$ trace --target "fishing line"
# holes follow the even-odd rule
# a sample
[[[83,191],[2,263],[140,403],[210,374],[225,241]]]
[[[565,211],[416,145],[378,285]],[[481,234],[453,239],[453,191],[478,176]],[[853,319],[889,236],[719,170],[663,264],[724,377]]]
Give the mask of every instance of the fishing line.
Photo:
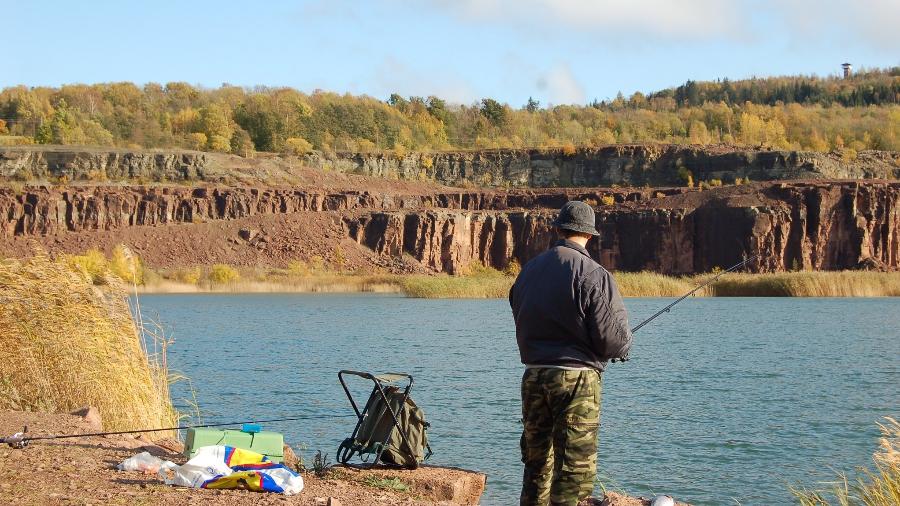
[[[670,312],[673,307],[693,294],[717,281],[721,276],[739,269],[757,259],[760,255],[754,255],[732,266],[727,269],[720,272],[704,283],[694,288],[658,311],[631,329],[631,333],[633,334],[652,321],[663,314]],[[627,358],[617,358],[610,360],[613,362],[623,362],[631,359]]]
[[[113,431],[60,435],[36,436],[25,436],[28,426],[20,433],[4,438],[0,438],[0,443],[20,448],[25,446],[29,441],[62,439],[84,437],[95,437],[156,432],[180,430],[208,427],[239,426],[246,424],[255,424],[305,420],[320,418],[335,418],[356,417],[352,414],[345,415],[335,414],[328,415],[308,415],[274,419],[245,421],[241,422],[228,422],[186,425],[174,427],[120,431]]]

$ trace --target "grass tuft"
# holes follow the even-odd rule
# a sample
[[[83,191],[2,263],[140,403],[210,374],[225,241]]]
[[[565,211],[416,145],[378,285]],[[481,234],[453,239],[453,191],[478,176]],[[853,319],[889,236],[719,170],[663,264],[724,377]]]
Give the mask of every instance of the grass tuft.
[[[851,506],[895,506],[900,504],[900,422],[888,416],[884,424],[879,424],[882,434],[880,450],[873,455],[874,468],[859,468],[855,477],[850,478],[845,474],[839,475],[839,480],[819,490],[792,487],[791,491],[801,506],[826,506],[830,505]]]
[[[123,430],[174,425],[178,419],[169,397],[165,350],[170,341],[154,339],[162,334],[145,334],[141,324],[134,321],[126,296],[126,288],[122,281],[105,271],[95,270],[96,264],[68,260],[54,261],[42,253],[25,262],[0,260],[0,364],[0,385],[4,394],[0,398],[0,408],[33,411],[66,412],[88,405],[98,407],[106,430]],[[144,336],[154,349],[148,351]]]
[[[410,490],[411,486],[405,483],[398,477],[378,477],[370,474],[363,479],[362,483],[370,487],[385,490],[390,490],[400,492],[405,492]]]

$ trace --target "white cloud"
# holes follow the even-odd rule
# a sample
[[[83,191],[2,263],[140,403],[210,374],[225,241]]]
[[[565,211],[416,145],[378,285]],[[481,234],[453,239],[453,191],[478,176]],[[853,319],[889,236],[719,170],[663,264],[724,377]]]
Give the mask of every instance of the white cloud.
[[[585,101],[585,93],[583,88],[567,64],[559,64],[549,72],[538,77],[536,87],[543,92],[549,101],[554,104],[583,104]]]
[[[479,97],[469,84],[460,78],[443,72],[420,68],[413,68],[393,57],[386,57],[374,70],[372,81],[375,85],[376,91],[385,97],[394,92],[398,93],[402,96],[423,96],[434,95],[454,103],[470,103],[476,101]]]
[[[824,40],[839,44],[854,45],[863,43],[890,54],[900,53],[900,0],[815,0],[768,0],[770,9],[779,12],[786,26],[796,30],[795,37],[802,37],[808,40],[819,41]]]
[[[900,51],[900,0],[430,0],[431,4],[470,22],[500,23],[526,31],[531,35],[574,30],[611,41],[627,40],[631,43],[673,41],[678,42],[728,40],[754,45],[762,38],[777,34],[799,45],[809,46],[825,42],[843,44],[867,45],[888,53]]]
[[[741,20],[743,5],[742,1],[710,0],[431,0],[434,4],[452,12],[464,19],[475,21],[501,21],[517,26],[527,24],[529,30],[575,29],[593,34],[616,36],[626,33],[665,38],[700,40],[723,35],[743,36]]]

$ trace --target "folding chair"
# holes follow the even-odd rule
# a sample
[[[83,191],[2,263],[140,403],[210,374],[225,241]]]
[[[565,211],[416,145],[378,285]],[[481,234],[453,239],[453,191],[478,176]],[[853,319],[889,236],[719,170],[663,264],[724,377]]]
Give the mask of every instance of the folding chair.
[[[404,373],[389,373],[378,375],[357,371],[343,370],[338,373],[339,380],[358,419],[351,436],[343,441],[338,449],[336,457],[340,463],[347,464],[357,454],[365,463],[372,454],[375,458],[366,466],[370,468],[380,463],[415,469],[420,462],[431,456],[432,452],[424,432],[428,426],[423,413],[409,397],[413,382],[412,376]],[[360,410],[347,385],[345,375],[357,376],[373,382],[374,386],[364,408]],[[414,441],[409,441],[412,434]]]

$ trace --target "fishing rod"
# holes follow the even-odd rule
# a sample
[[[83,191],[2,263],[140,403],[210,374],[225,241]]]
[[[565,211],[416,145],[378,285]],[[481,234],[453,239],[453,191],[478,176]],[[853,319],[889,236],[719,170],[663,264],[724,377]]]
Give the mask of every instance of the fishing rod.
[[[693,294],[718,280],[722,276],[727,273],[732,272],[744,266],[757,259],[759,255],[754,255],[731,267],[718,273],[708,281],[694,288],[674,301],[658,311],[631,329],[631,333],[633,334],[652,321],[663,314],[670,312],[673,307]],[[624,358],[614,358],[610,362],[624,362],[630,359],[626,357]]]
[[[30,441],[63,439],[85,437],[95,437],[168,431],[209,427],[240,426],[248,424],[256,424],[303,420],[315,418],[328,418],[349,417],[355,415],[305,415],[305,416],[238,422],[229,422],[188,425],[163,428],[100,432],[59,435],[33,436],[26,436],[27,426],[20,432],[5,438],[0,438],[0,444],[6,444],[14,448],[24,448]]]
[[[665,313],[670,312],[673,307],[693,294],[718,280],[722,276],[727,273],[732,272],[744,266],[757,259],[759,255],[754,255],[727,269],[718,273],[708,281],[694,288],[682,296],[640,323],[630,331],[634,333],[658,317]]]

